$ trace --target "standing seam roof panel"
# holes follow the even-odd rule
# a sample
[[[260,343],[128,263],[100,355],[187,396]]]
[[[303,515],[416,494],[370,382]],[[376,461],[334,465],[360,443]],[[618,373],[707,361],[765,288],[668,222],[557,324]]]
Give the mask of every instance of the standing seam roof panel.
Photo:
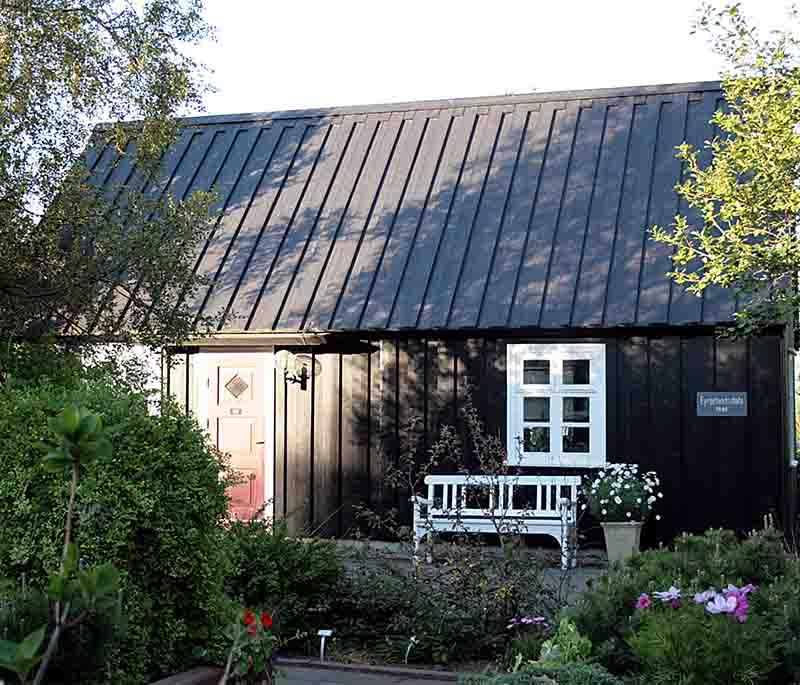
[[[125,221],[125,185],[140,187],[152,198],[168,193],[179,199],[211,187],[218,193],[213,231],[197,253],[196,270],[211,279],[211,284],[185,296],[197,316],[230,313],[222,328],[227,331],[515,327],[543,328],[725,322],[731,319],[735,302],[730,292],[711,288],[703,299],[690,296],[668,279],[671,251],[647,237],[652,224],[670,225],[676,210],[688,213],[673,189],[682,174],[674,149],[686,138],[696,146],[716,134],[708,121],[723,99],[717,83],[702,83],[350,108],[188,119],[153,179],[133,164],[135,150],[118,151],[94,140],[86,155],[92,182],[102,188],[116,219]],[[126,315],[126,298],[111,292],[107,305],[122,322]],[[158,293],[138,293],[146,300]]]

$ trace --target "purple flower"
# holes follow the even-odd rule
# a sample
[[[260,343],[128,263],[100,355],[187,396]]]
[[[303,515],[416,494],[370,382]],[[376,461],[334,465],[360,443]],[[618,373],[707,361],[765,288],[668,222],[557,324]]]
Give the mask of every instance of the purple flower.
[[[645,609],[650,607],[652,603],[650,598],[647,593],[642,593],[637,599],[635,605],[635,609]]]
[[[548,624],[546,618],[539,616],[522,616],[512,618],[508,624],[507,629],[511,629],[522,626],[539,626],[547,629]]]
[[[706,604],[706,610],[712,614],[730,614],[734,612],[737,606],[737,601],[735,597],[731,596],[727,597],[717,594],[713,599]]]
[[[671,586],[666,592],[655,592],[654,597],[666,604],[670,604],[674,606],[676,602],[679,604],[681,597],[681,590],[674,586]]]
[[[695,604],[704,604],[712,600],[717,594],[715,590],[712,588],[706,591],[701,593],[695,594],[694,599]]]

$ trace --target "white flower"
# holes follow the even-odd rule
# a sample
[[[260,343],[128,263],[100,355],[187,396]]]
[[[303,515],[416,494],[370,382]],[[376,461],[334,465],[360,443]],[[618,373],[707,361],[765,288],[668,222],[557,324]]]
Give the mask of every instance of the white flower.
[[[651,496],[647,498],[647,502],[650,506],[651,505],[656,501],[656,497],[652,496]]]
[[[661,492],[659,492],[657,496],[659,497],[657,498],[663,498],[663,493]]]
[[[661,516],[660,515],[656,515],[655,518],[656,521],[660,521],[661,520]]]
[[[643,503],[642,502],[642,501],[641,497],[640,497],[636,499],[636,503],[639,504]]]
[[[622,503],[622,499],[618,496],[614,498],[615,503],[619,505],[620,504]]]
[[[626,515],[629,519],[631,516],[631,512],[627,512]]]
[[[606,499],[601,499],[600,502],[601,505],[603,505],[607,504],[608,500]]]
[[[624,489],[630,489],[631,485],[627,483],[624,485]]]
[[[581,510],[586,510],[587,506],[588,505],[585,504],[581,505]]]
[[[607,514],[607,510],[606,509],[602,509],[601,512],[602,515],[606,515]]]

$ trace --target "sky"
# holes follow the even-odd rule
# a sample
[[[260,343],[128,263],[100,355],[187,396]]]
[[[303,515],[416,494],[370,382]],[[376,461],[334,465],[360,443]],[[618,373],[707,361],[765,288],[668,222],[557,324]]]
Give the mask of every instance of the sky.
[[[240,113],[544,91],[713,80],[717,79],[722,65],[701,35],[689,35],[699,0],[392,0],[206,0],[207,18],[218,29],[216,42],[202,44],[193,54],[214,71],[210,78],[218,91],[206,98],[206,111],[211,114]],[[766,29],[778,27],[785,16],[785,0],[742,0],[742,10]]]

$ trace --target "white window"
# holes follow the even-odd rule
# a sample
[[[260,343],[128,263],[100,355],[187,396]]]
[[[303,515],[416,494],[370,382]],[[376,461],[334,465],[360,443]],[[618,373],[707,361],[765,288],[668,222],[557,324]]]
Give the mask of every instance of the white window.
[[[605,346],[601,344],[508,344],[507,349],[507,428],[509,461],[525,466],[543,466],[598,467],[606,464],[605,408],[606,404],[605,373]]]

